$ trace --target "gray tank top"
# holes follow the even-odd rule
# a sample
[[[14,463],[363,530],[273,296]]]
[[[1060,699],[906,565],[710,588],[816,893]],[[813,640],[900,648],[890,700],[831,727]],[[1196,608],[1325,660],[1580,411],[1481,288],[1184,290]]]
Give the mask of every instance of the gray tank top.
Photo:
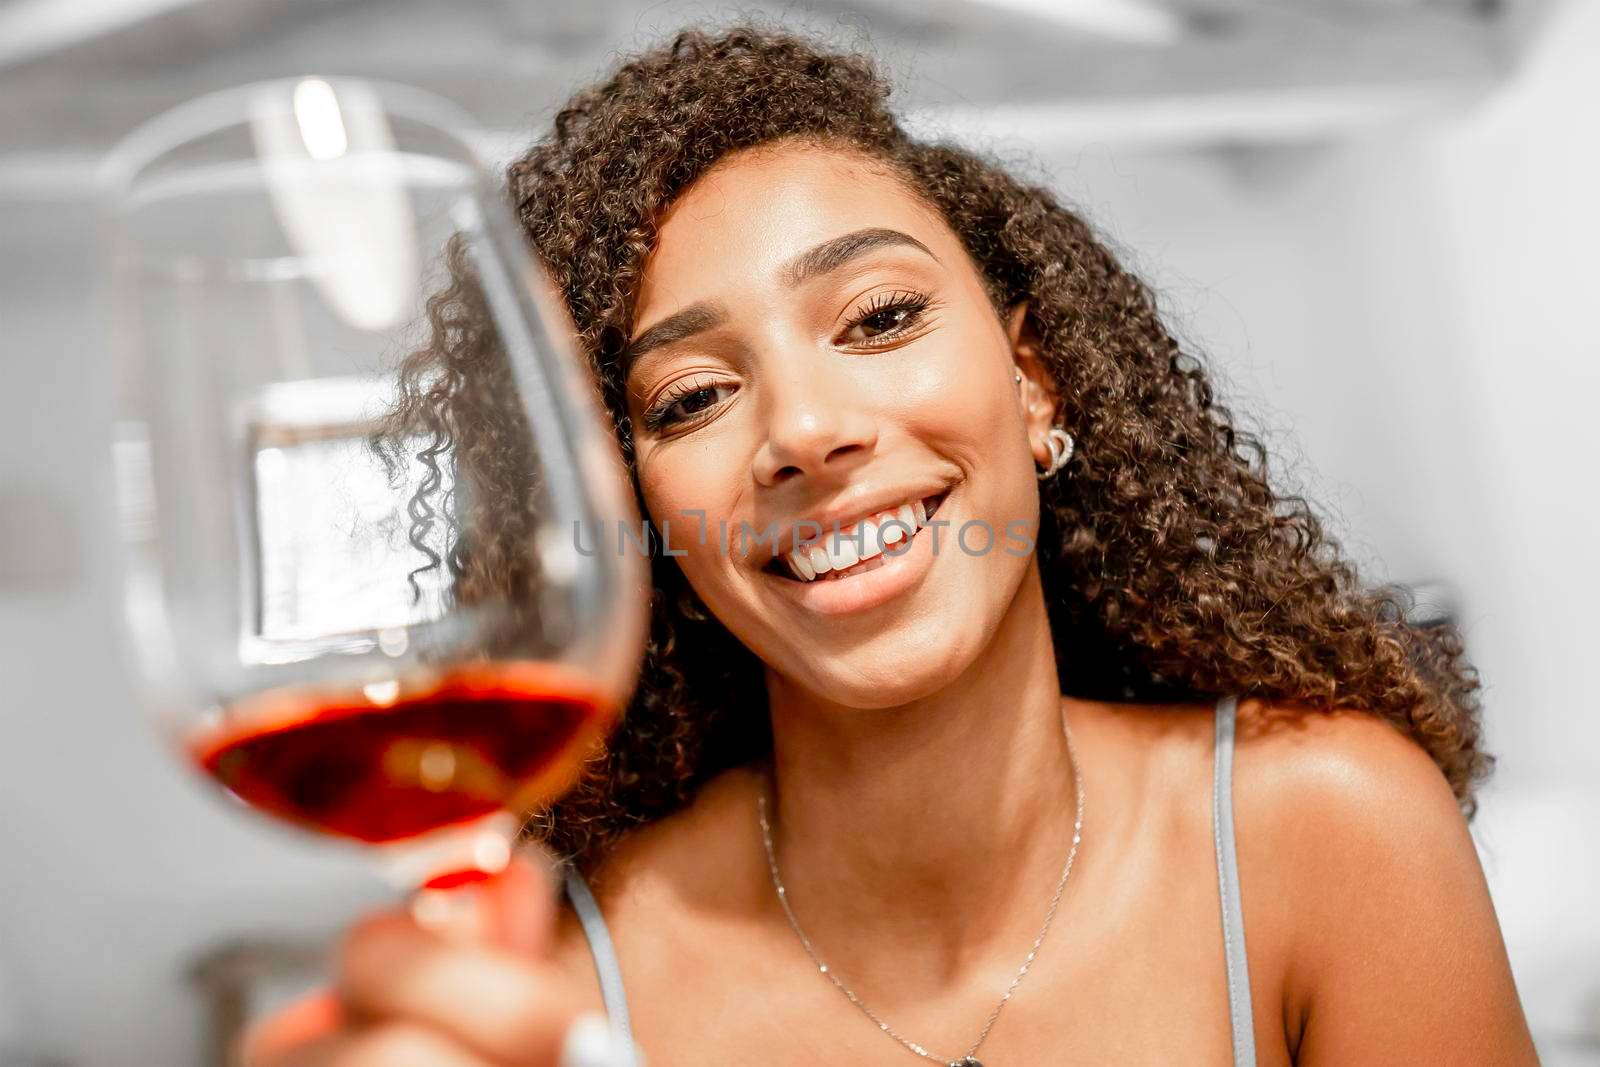
[[[1221,921],[1232,1038],[1234,1067],[1252,1067],[1256,1063],[1251,1000],[1235,847],[1232,796],[1232,768],[1237,697],[1225,696],[1216,703],[1215,714],[1212,807],[1213,832],[1221,906]],[[632,1048],[632,1034],[619,963],[604,918],[584,878],[574,869],[568,869],[564,887],[582,926],[596,964],[603,1000],[612,1028],[626,1040],[623,1047]],[[624,1067],[637,1067],[631,1061]]]

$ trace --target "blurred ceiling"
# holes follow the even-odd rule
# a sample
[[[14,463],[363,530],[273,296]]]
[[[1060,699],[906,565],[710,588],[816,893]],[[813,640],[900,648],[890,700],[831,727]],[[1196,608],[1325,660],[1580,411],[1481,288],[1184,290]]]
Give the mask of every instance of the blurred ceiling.
[[[1322,137],[1373,122],[1464,104],[1498,83],[1513,63],[1520,34],[1545,0],[746,0],[737,7],[655,0],[453,0],[0,0],[0,178],[46,180],[95,157],[138,122],[200,92],[259,78],[316,72],[380,77],[421,85],[456,100],[499,137],[525,140],[565,95],[625,51],[665,37],[685,23],[750,15],[823,31],[847,45],[872,47],[898,82],[914,118],[953,133],[969,127],[1002,135],[1013,126],[1055,140],[1252,142]]]

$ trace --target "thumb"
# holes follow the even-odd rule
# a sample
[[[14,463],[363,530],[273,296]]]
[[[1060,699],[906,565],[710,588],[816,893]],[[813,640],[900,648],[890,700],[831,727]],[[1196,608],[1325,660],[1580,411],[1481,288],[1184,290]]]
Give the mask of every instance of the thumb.
[[[336,996],[328,990],[319,990],[304,996],[251,1026],[239,1043],[236,1062],[245,1065],[270,1062],[280,1057],[287,1058],[294,1050],[335,1033],[346,1021],[344,1009]]]
[[[450,940],[488,943],[524,956],[543,956],[551,946],[562,878],[553,859],[542,848],[525,847],[517,851],[503,870],[473,881],[444,888],[424,888],[414,893],[409,906],[411,917],[423,929]]]

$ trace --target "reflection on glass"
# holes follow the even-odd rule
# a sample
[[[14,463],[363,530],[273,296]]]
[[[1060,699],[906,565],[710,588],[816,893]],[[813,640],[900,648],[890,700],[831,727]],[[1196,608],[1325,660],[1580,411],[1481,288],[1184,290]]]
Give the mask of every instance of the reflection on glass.
[[[253,523],[248,542],[253,548],[253,594],[244,602],[243,653],[271,661],[275,651],[316,649],[319,642],[342,642],[370,634],[370,640],[445,616],[448,591],[442,569],[425,565],[449,549],[443,523],[414,531],[405,504],[417,496],[427,472],[418,464],[402,468],[392,477],[370,442],[381,431],[378,413],[392,404],[381,378],[317,382],[314,391],[297,382],[268,392],[246,433],[254,457],[247,509]],[[396,442],[400,449],[414,454],[425,447],[425,439],[415,436]],[[450,493],[449,470],[442,470],[442,493]],[[328,531],[344,531],[344,537],[328,536]]]

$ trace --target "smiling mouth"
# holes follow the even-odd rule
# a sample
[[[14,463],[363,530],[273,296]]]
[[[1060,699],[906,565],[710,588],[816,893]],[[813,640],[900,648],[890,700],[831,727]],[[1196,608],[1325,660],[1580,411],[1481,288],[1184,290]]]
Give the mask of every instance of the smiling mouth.
[[[801,584],[828,581],[843,581],[879,568],[905,550],[888,551],[923,530],[947,497],[949,489],[915,502],[861,520],[857,532],[840,535],[838,550],[832,550],[833,530],[825,531],[820,539],[795,551],[781,552],[763,566],[762,570],[776,577]],[[898,519],[909,531],[897,525],[883,525],[891,518]]]

